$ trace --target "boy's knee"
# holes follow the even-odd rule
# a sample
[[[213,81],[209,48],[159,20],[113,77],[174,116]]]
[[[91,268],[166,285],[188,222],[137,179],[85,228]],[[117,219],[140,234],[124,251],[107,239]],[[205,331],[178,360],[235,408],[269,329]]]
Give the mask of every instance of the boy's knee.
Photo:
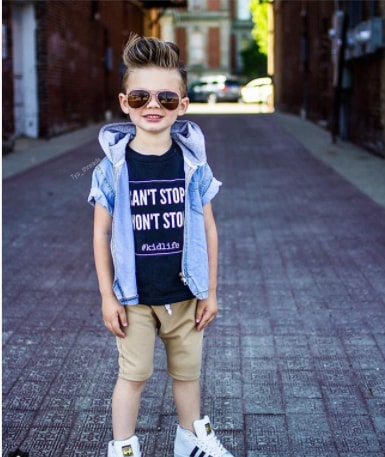
[[[184,360],[180,360],[169,363],[168,370],[168,374],[173,380],[178,381],[195,381],[200,378],[201,370],[201,359],[186,358]]]

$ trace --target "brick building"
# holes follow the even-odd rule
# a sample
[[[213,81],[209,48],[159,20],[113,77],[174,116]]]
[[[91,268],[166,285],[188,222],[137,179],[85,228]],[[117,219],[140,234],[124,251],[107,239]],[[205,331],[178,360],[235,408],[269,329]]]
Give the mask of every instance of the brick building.
[[[274,40],[274,66],[275,104],[277,109],[302,115],[330,129],[334,137],[339,136],[354,142],[377,154],[385,156],[385,66],[384,39],[385,3],[378,0],[315,0],[310,2],[303,0],[275,0],[273,5],[275,29]]]
[[[189,77],[190,81],[200,76],[210,74],[242,74],[241,50],[247,47],[252,39],[251,32],[253,25],[249,9],[249,0],[189,0],[187,8],[167,10],[160,19],[162,38],[172,41],[178,44],[184,59],[189,69]]]
[[[50,0],[34,1],[4,0],[2,4],[3,12],[3,144],[11,144],[13,139],[23,135],[33,138],[46,138],[103,119],[107,113],[119,114],[119,108],[117,99],[121,78],[121,54],[123,45],[131,32],[155,36],[160,36],[158,8],[186,6],[185,0],[155,0],[151,1],[107,0]]]

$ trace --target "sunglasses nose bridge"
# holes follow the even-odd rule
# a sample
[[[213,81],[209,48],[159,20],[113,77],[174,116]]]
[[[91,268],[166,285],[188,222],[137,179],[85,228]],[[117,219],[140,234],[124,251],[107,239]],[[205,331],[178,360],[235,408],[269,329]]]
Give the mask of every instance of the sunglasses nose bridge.
[[[154,92],[149,92],[149,98],[146,104],[146,106],[154,106],[152,105],[154,101],[157,106],[160,107],[161,105],[158,98],[158,94]]]

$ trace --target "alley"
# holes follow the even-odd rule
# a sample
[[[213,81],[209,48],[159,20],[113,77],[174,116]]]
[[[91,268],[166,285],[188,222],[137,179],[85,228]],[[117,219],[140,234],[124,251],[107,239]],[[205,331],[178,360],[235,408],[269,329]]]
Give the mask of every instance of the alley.
[[[202,377],[203,409],[211,418],[225,446],[237,457],[384,457],[385,446],[385,209],[315,156],[293,137],[274,114],[189,114],[189,118],[199,124],[205,133],[210,166],[223,186],[213,203],[220,237],[219,296],[221,312],[205,333],[205,352]],[[56,158],[3,180],[3,457],[18,447],[33,457],[106,457],[106,443],[111,437],[110,399],[116,376],[117,365],[115,340],[104,328],[100,314],[100,302],[92,256],[92,208],[86,203],[92,171],[102,157],[96,138]],[[143,396],[138,429],[145,457],[172,456],[176,417],[172,401],[170,380],[166,376],[163,347],[157,344],[155,370]]]

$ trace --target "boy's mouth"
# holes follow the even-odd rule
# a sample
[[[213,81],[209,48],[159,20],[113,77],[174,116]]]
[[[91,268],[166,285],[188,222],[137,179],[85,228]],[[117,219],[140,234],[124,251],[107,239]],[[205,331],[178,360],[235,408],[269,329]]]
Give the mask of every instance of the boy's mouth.
[[[157,120],[162,119],[163,116],[156,114],[148,114],[144,116],[147,120]]]

